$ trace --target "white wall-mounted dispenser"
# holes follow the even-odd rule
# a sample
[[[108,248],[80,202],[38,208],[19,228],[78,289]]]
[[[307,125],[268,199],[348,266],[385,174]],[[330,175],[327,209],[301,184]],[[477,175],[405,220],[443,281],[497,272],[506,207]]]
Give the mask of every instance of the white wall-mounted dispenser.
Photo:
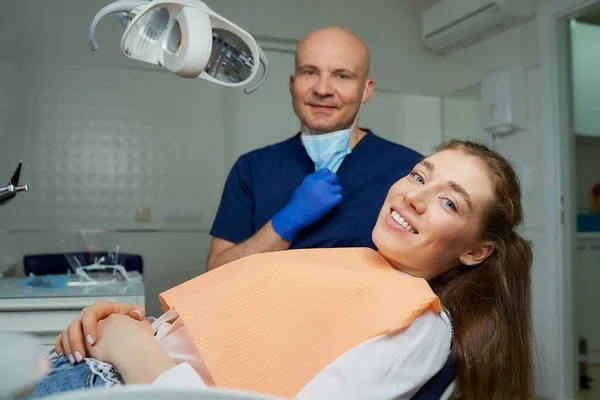
[[[520,125],[525,121],[527,115],[526,80],[526,72],[524,66],[516,65],[495,71],[486,76],[481,83],[481,92],[482,124],[484,129],[492,134],[506,134],[518,130]]]

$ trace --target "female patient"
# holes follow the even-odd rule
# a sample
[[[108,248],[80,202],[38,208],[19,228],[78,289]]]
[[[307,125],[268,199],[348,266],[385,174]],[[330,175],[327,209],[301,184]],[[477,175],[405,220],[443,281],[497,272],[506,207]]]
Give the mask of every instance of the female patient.
[[[402,288],[389,295],[390,303],[372,301],[373,307],[358,315],[360,322],[349,322],[330,343],[346,340],[348,347],[334,357],[291,396],[300,399],[366,398],[370,399],[411,398],[423,384],[439,371],[450,355],[453,361],[458,392],[462,399],[530,399],[532,395],[532,372],[530,294],[530,270],[532,259],[530,245],[514,230],[522,219],[519,183],[512,168],[504,158],[483,146],[469,142],[453,141],[440,147],[436,153],[419,163],[410,174],[392,185],[372,233],[378,252],[360,249],[299,250],[259,255],[259,264],[273,256],[282,270],[305,257],[327,253],[341,281],[354,273],[355,264],[372,264],[361,278],[392,272],[381,284],[382,292],[389,281],[392,288]],[[185,301],[179,303],[151,325],[143,316],[143,309],[112,303],[99,303],[85,310],[57,339],[57,352],[63,355],[52,360],[54,371],[35,388],[38,397],[52,392],[119,383],[143,383],[188,385],[219,385],[218,365],[212,361],[218,337],[203,348],[194,332],[198,330],[195,324],[211,309],[197,301],[185,312]],[[384,332],[354,343],[345,338],[371,324],[378,318],[387,321],[395,312],[411,315]],[[263,266],[252,267],[252,256],[213,271],[182,285],[215,281],[230,269],[249,276]],[[325,301],[314,306],[315,319],[323,309],[330,308],[349,313],[358,311],[344,308],[345,303],[329,304]],[[266,296],[263,303],[252,300],[252,292],[245,293],[252,307],[272,309]],[[287,342],[273,343],[275,353],[300,339],[292,334]],[[207,292],[191,285],[185,296],[194,296],[194,292]],[[283,361],[290,366],[306,363],[294,358]],[[335,277],[328,282],[337,290],[342,284]],[[247,331],[238,333],[237,341],[253,335]],[[289,297],[293,297],[295,283],[291,283]],[[415,298],[420,305],[405,305]],[[239,366],[233,361],[224,371]],[[311,291],[316,283],[301,289]],[[216,306],[219,294],[211,299]]]

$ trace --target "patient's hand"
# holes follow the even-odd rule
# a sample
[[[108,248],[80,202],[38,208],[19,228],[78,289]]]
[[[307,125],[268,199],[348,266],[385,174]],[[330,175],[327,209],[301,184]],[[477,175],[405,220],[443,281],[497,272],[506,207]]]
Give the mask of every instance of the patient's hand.
[[[111,363],[131,347],[142,347],[150,342],[156,342],[150,323],[145,320],[139,321],[131,318],[125,315],[113,314],[97,322],[98,341],[92,346],[86,345],[86,349],[89,355],[96,359]]]
[[[176,365],[155,339],[150,323],[145,320],[137,321],[125,315],[113,314],[104,319],[97,324],[99,341],[93,346],[87,346],[88,353],[95,358],[114,365],[127,383],[151,383],[164,372]]]
[[[116,314],[126,315],[136,320],[144,320],[145,316],[145,308],[139,305],[130,305],[111,302],[101,300],[95,302],[92,306],[84,308],[80,314],[62,333],[57,336],[55,346],[55,351],[59,354],[65,354],[73,364],[80,362],[87,356],[86,345],[93,346],[98,340],[97,323],[111,315]]]

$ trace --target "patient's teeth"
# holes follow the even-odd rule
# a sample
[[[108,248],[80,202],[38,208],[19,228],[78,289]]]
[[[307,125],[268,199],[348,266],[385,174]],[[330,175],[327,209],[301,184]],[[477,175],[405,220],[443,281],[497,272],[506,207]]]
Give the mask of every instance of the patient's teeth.
[[[415,233],[414,229],[395,211],[392,211],[391,214],[392,218],[408,231],[412,233]]]

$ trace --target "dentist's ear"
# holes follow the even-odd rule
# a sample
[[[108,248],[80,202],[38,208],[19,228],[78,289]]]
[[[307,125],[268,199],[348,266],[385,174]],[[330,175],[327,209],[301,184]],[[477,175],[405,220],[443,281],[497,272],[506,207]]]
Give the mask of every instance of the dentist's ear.
[[[365,84],[364,93],[362,104],[366,104],[370,99],[372,96],[376,85],[374,80],[369,78]]]

